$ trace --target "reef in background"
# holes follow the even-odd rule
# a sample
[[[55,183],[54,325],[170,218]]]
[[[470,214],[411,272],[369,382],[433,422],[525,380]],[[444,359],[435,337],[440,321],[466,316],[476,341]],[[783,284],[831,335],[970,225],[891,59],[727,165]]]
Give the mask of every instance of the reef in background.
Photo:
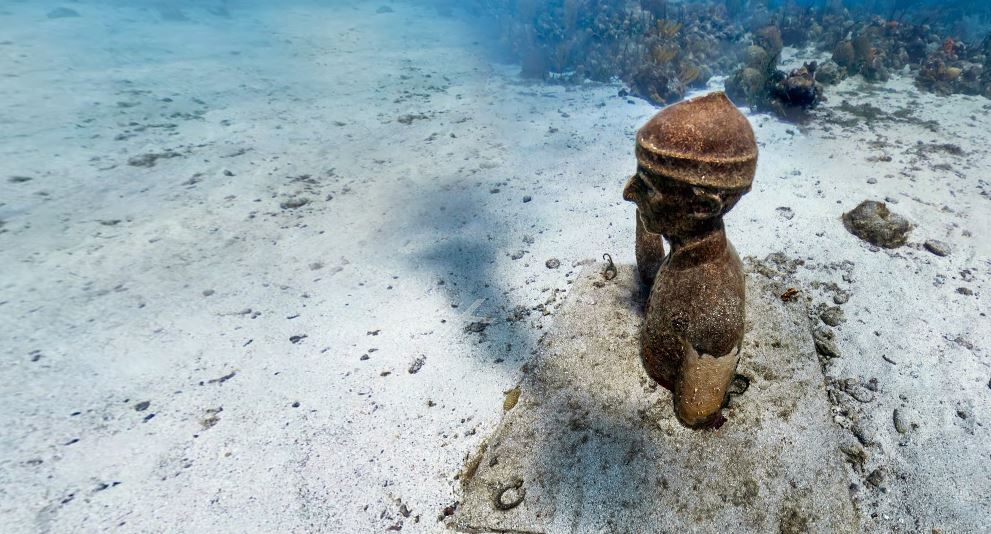
[[[907,4],[875,2],[847,8],[841,0],[822,0],[804,8],[793,2],[734,0],[667,1],[656,0],[475,0],[475,5],[498,21],[504,42],[521,63],[524,76],[566,82],[622,80],[634,95],[663,106],[680,100],[690,88],[704,86],[713,75],[727,75],[727,91],[737,103],[789,115],[815,106],[823,97],[823,87],[857,74],[869,82],[885,81],[893,71],[909,69],[921,88],[941,94],[962,93],[991,97],[991,33],[987,33],[991,7],[978,2],[964,2],[952,7],[915,1]],[[832,58],[785,73],[777,69],[782,47],[816,48]]]

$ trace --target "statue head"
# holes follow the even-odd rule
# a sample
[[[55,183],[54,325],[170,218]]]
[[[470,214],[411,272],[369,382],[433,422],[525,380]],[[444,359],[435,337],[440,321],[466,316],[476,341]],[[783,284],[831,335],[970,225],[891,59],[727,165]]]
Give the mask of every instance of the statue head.
[[[716,92],[670,106],[660,111],[638,131],[636,142],[637,171],[624,188],[624,199],[637,203],[646,231],[672,237],[686,237],[719,225],[721,219],[750,188],[756,171],[757,147],[752,128],[747,120],[722,92]]]

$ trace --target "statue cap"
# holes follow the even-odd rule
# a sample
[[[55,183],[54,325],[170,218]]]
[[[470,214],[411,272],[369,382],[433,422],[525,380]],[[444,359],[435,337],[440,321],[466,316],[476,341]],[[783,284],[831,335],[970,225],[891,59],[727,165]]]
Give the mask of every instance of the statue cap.
[[[749,190],[755,175],[758,149],[753,131],[748,120],[726,96],[724,92],[719,91],[671,105],[661,110],[638,131],[636,138],[636,155],[639,165],[655,181],[669,180],[690,185],[725,190]]]

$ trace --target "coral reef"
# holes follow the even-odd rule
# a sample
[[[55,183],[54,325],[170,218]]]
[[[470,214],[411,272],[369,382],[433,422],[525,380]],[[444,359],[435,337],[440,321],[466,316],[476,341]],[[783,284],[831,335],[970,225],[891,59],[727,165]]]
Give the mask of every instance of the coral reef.
[[[991,96],[991,36],[978,35],[977,17],[931,3],[891,3],[890,10],[881,3],[851,3],[846,8],[841,0],[818,2],[804,7],[792,2],[759,2],[751,0],[474,0],[474,4],[499,20],[504,42],[521,63],[524,76],[564,82],[621,80],[629,86],[631,93],[661,106],[680,100],[690,88],[704,87],[713,75],[727,75],[726,89],[734,101],[773,111],[811,108],[823,95],[822,85],[834,84],[849,76],[860,76],[868,82],[884,82],[894,72],[911,72],[920,88],[940,94],[960,93]],[[784,46],[818,49],[832,58],[804,73],[785,73],[777,70],[777,61]],[[991,20],[991,6],[970,6],[970,11],[983,9]],[[799,86],[802,98],[794,98]]]
[[[601,0],[553,0],[545,2],[537,0],[507,1],[493,11],[502,14],[504,40],[521,62],[525,77],[577,81],[585,80],[606,81],[617,77],[628,84],[632,93],[658,104],[679,101],[690,87],[704,87],[714,72],[726,72],[738,61],[732,48],[744,33],[741,27],[728,22],[725,8],[716,8],[708,3],[696,4],[669,3],[662,0],[616,2]]]
[[[966,94],[991,96],[988,68],[991,60],[991,33],[982,45],[973,51],[963,43],[948,37],[942,45],[926,57],[916,77],[917,85],[921,88],[941,94],[961,93]]]
[[[815,107],[822,98],[822,86],[816,82],[817,63],[813,61],[793,70],[785,77],[777,81],[771,88],[772,101],[777,104],[788,107],[795,107],[807,109]]]
[[[725,83],[727,94],[739,105],[747,105],[751,108],[772,111],[781,117],[793,120],[801,120],[804,116],[804,112],[817,106],[823,99],[823,87],[817,80],[818,65],[814,61],[788,73],[776,69],[777,55],[771,57],[761,46],[753,45],[747,49],[745,63],[734,75],[728,78]]]

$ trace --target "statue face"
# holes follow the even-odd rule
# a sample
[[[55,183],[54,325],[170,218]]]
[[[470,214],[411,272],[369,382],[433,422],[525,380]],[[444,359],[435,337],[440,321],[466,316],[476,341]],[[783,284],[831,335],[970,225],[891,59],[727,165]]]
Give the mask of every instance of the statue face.
[[[628,182],[623,193],[624,200],[635,202],[639,209],[644,226],[648,232],[668,236],[690,235],[698,225],[699,221],[719,215],[720,206],[714,211],[701,206],[694,188],[655,184],[639,170]]]

